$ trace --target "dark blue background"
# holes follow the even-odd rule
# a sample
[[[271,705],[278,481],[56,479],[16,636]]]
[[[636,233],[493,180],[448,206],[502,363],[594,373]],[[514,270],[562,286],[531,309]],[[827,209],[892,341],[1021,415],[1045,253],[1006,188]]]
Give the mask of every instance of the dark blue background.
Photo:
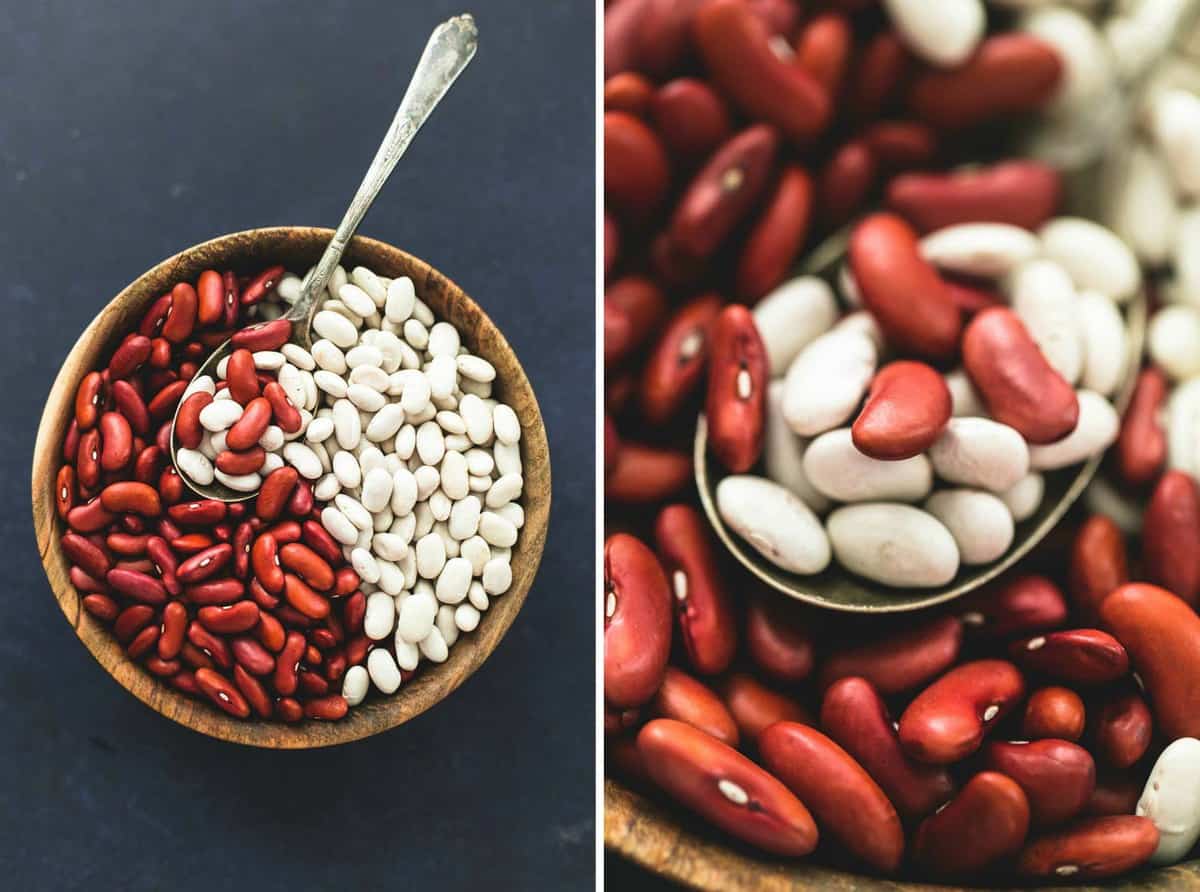
[[[373,739],[325,751],[280,754],[218,743],[164,720],[118,687],[76,640],[45,582],[30,526],[29,473],[35,429],[54,374],[82,328],[134,276],[179,249],[222,233],[270,224],[336,224],[388,124],[430,30],[462,2],[244,0],[5,3],[0,3],[0,372],[4,408],[0,428],[0,573],[4,581],[0,626],[0,888],[19,890],[478,888],[591,889],[593,873],[593,534],[594,41],[591,3],[477,0],[481,51],[404,158],[360,230],[409,250],[449,274],[485,307],[513,343],[537,391],[550,436],[555,486],[550,535],[540,575],[516,624],[483,669],[443,704],[409,724]]]

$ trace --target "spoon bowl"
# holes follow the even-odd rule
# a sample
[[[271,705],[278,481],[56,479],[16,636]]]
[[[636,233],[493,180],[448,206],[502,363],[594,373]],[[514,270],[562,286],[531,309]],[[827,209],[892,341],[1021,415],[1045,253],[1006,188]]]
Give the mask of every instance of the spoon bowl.
[[[693,443],[694,476],[704,511],[718,538],[742,566],[767,585],[792,598],[822,608],[853,613],[895,613],[917,610],[959,598],[998,577],[1032,550],[1063,517],[1086,488],[1099,467],[1104,454],[1098,455],[1079,465],[1043,473],[1046,491],[1036,513],[1016,526],[1013,543],[1002,557],[985,565],[963,566],[949,584],[935,588],[893,588],[858,577],[834,562],[822,573],[808,577],[790,573],[772,564],[724,523],[716,507],[716,486],[728,474],[708,449],[706,417],[700,414]],[[1143,290],[1123,309],[1128,331],[1125,376],[1113,401],[1119,413],[1123,412],[1131,398],[1146,328],[1147,300]],[[840,263],[845,256],[849,230],[842,230],[818,246],[808,258],[799,273],[819,276],[833,283]]]
[[[551,494],[548,444],[536,396],[512,348],[484,311],[453,282],[420,260],[388,244],[359,236],[349,242],[345,256],[349,265],[363,265],[387,277],[409,276],[418,294],[438,316],[456,326],[469,349],[496,368],[495,394],[515,410],[521,425],[520,446],[525,484],[522,500],[526,520],[511,556],[513,576],[510,591],[493,602],[475,631],[460,638],[443,664],[426,664],[391,697],[374,694],[337,723],[306,720],[293,726],[276,721],[240,720],[176,690],[128,658],[109,628],[81,608],[81,595],[69,581],[67,561],[59,542],[66,526],[57,517],[53,492],[65,433],[73,416],[74,396],[83,375],[100,366],[155,299],[178,281],[193,281],[206,268],[248,273],[276,264],[301,272],[315,263],[334,233],[329,228],[276,227],[233,233],[189,248],[140,275],[104,308],[81,335],[62,366],[48,396],[38,430],[32,472],[32,498],[35,532],[44,569],[60,608],[84,645],[118,683],[159,713],[200,733],[240,744],[285,749],[321,747],[364,738],[407,722],[446,697],[476,671],[500,642],[521,609],[539,566],[547,531]]]

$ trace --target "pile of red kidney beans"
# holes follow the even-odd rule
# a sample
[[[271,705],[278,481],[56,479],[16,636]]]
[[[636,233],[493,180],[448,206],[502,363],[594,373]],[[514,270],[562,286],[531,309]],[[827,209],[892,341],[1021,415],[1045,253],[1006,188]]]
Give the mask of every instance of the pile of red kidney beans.
[[[1056,51],[1029,34],[992,33],[959,68],[934,69],[912,57],[871,2],[799,4],[785,0],[613,0],[605,10],[605,461],[608,538],[604,548],[605,728],[608,771],[645,791],[676,801],[728,835],[779,857],[819,854],[858,871],[971,881],[1013,877],[1081,881],[1118,875],[1147,864],[1161,844],[1156,822],[1134,812],[1164,747],[1200,732],[1200,499],[1191,477],[1165,468],[1166,443],[1158,415],[1167,389],[1160,372],[1142,371],[1107,472],[1148,502],[1138,551],[1107,516],[1070,517],[1017,569],[992,585],[948,606],[898,618],[861,618],[809,611],[733,569],[695,505],[689,447],[714,356],[713,324],[727,303],[753,304],[782,281],[813,242],[869,208],[884,204],[921,231],[961,221],[997,220],[1035,228],[1058,209],[1005,180],[1006,165],[966,178],[941,172],[951,164],[991,154],[1001,126],[1047,101],[1062,71]],[[733,400],[739,381],[712,371],[706,397]],[[729,428],[761,424],[761,395]]]
[[[291,324],[283,319],[246,326],[254,307],[281,277],[283,267],[272,267],[249,279],[209,270],[194,285],[183,281],[152,304],[136,328],[121,341],[105,367],[88,373],[80,383],[55,488],[58,513],[67,526],[60,543],[70,564],[70,579],[87,611],[110,627],[130,658],[180,691],[207,699],[230,715],[296,722],[303,718],[336,720],[348,713],[340,684],[348,666],[364,663],[370,644],[362,629],[366,603],[357,573],[344,561],[341,548],[320,524],[310,485],[289,465],[270,472],[254,500],[230,504],[195,497],[171,463],[170,440],[176,410],[200,364],[215,347],[232,337],[236,349],[276,350],[289,339]],[[255,445],[270,422],[293,430],[296,412],[271,375],[260,371],[253,382],[241,381],[234,399],[257,408],[242,415],[246,426],[236,439],[249,447],[227,457],[239,467],[262,466],[263,450]],[[187,416],[180,423],[192,427],[205,399],[190,396]]]

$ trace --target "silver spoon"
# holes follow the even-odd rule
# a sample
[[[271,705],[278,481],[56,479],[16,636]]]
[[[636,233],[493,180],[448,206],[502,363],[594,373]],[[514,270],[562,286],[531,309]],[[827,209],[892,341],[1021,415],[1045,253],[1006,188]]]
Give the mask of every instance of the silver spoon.
[[[306,276],[297,300],[283,317],[293,323],[291,341],[310,350],[312,320],[331,276],[364,216],[417,133],[439,102],[474,56],[477,48],[477,31],[472,15],[464,14],[443,22],[431,34],[393,120],[343,218],[316,266]],[[170,446],[172,462],[189,487],[205,498],[229,502],[246,501],[257,493],[236,491],[216,481],[207,485],[198,485],[179,470],[173,425]],[[217,364],[232,352],[231,340],[226,340],[210,355],[193,378],[209,374],[215,381]]]

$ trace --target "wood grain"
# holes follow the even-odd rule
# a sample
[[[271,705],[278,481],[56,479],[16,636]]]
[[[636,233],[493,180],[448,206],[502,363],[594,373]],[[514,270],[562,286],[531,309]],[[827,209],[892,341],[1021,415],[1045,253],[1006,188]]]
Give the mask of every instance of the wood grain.
[[[321,227],[273,227],[226,235],[182,251],[138,277],[101,311],[79,338],[61,368],[48,397],[38,431],[32,470],[32,507],[37,542],[49,583],[66,617],[85,646],[116,681],[157,712],[196,731],[230,742],[269,748],[313,748],[357,740],[400,725],[436,704],[463,683],[488,658],[519,613],[535,576],[545,544],[551,497],[550,459],[546,434],[535,394],[512,348],[484,311],[454,283],[427,264],[386,243],[360,236],[353,238],[342,262],[346,266],[364,265],[385,276],[409,275],[420,297],[442,318],[460,330],[464,344],[496,367],[495,395],[513,407],[521,423],[525,524],[512,553],[513,580],[509,592],[494,600],[475,632],[461,636],[444,664],[423,664],[417,675],[393,696],[383,698],[375,692],[342,721],[329,723],[306,720],[296,725],[235,719],[209,705],[180,693],[128,660],[108,629],[81,608],[80,596],[68,580],[68,566],[59,543],[64,525],[57,519],[52,489],[60,461],[61,444],[71,417],[75,391],[84,373],[102,365],[123,335],[133,328],[151,302],[181,280],[194,281],[201,271],[211,268],[249,273],[278,262],[299,273],[314,264],[333,232]]]
[[[741,846],[676,807],[643,795],[608,777],[604,786],[604,845],[650,871],[694,889],[721,892],[795,892],[802,890],[821,890],[831,892],[944,892],[963,888],[870,877],[803,860],[784,860]],[[1143,871],[1102,886],[1074,886],[1063,884],[1043,888],[1097,891],[1108,890],[1171,890],[1175,892],[1200,892],[1200,860],[1172,867]]]

